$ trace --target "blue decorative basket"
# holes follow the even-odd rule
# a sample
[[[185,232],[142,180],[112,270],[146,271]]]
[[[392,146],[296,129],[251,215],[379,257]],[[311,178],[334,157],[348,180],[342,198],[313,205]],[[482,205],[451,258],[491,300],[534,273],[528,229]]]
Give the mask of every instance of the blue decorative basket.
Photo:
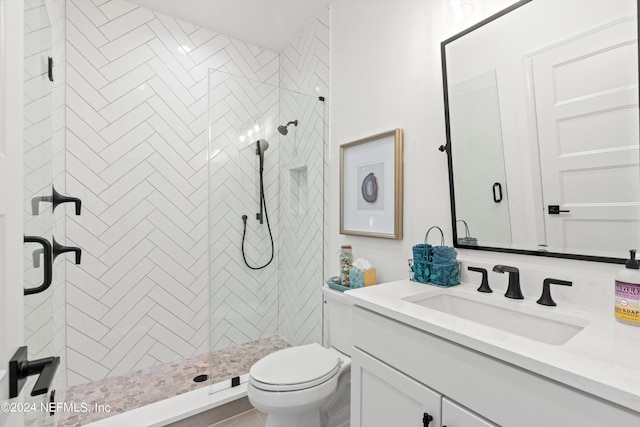
[[[435,226],[430,228],[425,236],[425,243],[414,246],[413,251],[414,255],[411,280],[422,283],[427,283],[444,287],[451,287],[460,283],[460,263],[455,259],[456,253],[454,249],[444,245],[444,235],[442,231],[439,227]],[[430,231],[435,228],[441,232],[441,246],[432,246],[426,243]],[[442,263],[441,260],[446,258],[442,256],[438,256],[438,253],[450,254],[450,262]],[[440,261],[437,264],[434,260]]]
[[[431,264],[431,274],[429,279],[429,283],[439,286],[445,287],[449,287],[457,285],[460,283],[460,263],[456,262],[455,263],[445,264]]]

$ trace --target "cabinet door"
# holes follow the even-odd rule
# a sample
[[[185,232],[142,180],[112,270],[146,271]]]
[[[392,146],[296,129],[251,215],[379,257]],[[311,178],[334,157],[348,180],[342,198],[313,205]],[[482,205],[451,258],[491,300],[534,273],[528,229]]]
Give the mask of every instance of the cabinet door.
[[[471,411],[443,396],[442,401],[442,427],[497,427],[497,425],[490,422]]]
[[[440,427],[440,409],[441,395],[380,361],[355,348],[352,353],[351,425],[355,427],[380,427],[399,426],[408,427]],[[430,422],[425,421],[425,416],[433,418]]]

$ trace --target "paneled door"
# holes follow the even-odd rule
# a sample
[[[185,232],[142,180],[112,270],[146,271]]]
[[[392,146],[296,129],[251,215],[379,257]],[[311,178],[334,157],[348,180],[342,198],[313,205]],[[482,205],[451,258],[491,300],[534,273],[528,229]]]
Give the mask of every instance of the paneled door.
[[[588,250],[597,256],[599,251],[618,251],[623,258],[629,248],[636,248],[640,242],[640,203],[638,81],[638,55],[636,17],[632,16],[602,26],[554,45],[531,56],[531,69],[534,89],[547,245],[556,249],[566,248]]]
[[[460,221],[457,225],[457,236],[464,236],[466,231],[464,223],[470,228],[470,234],[486,244],[493,245],[511,245],[512,239],[508,190],[506,184],[506,175],[498,89],[495,69],[457,84],[451,88],[449,102],[452,140],[457,141],[452,145],[456,190],[456,219]]]

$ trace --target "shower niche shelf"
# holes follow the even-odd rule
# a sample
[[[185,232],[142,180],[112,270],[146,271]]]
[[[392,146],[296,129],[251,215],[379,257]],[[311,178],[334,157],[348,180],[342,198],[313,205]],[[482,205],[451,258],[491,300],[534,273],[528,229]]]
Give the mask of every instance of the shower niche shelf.
[[[301,167],[293,168],[289,170],[290,192],[290,213],[296,215],[306,214],[308,207],[308,200],[307,196],[308,192],[307,175],[307,166],[303,166]]]

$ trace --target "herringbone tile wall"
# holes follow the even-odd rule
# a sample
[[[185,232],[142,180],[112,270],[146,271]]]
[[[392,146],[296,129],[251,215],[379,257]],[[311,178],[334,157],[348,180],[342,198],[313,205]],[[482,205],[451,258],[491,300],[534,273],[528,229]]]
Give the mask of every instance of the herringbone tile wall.
[[[321,291],[323,272],[323,133],[324,126],[323,113],[323,103],[316,97],[283,90],[281,98],[282,123],[297,119],[299,123],[297,127],[291,127],[287,136],[280,137],[280,241],[279,334],[293,345],[307,344],[321,341],[322,301]]]
[[[328,93],[328,11],[317,19],[280,55],[122,1],[66,0],[66,131],[66,193],[83,198],[83,216],[67,216],[68,243],[84,249],[82,266],[67,264],[66,310],[68,379],[71,385],[208,351],[206,338],[209,327],[207,265],[207,134],[223,136],[211,141],[223,146],[211,160],[212,198],[212,236],[219,236],[212,245],[211,278],[224,285],[212,287],[211,348],[216,349],[279,332],[294,344],[320,340],[321,311],[323,189],[326,103],[321,105],[316,97],[286,96],[275,85],[307,93]],[[238,135],[229,134],[258,120],[262,134],[272,143],[265,160],[265,189],[276,249],[274,264],[256,274],[240,265],[241,214],[249,215],[246,250],[248,258],[258,264],[271,249],[266,228],[251,220],[257,210],[257,159],[251,147],[239,145]],[[306,213],[292,213],[283,189],[304,170],[307,178]],[[207,105],[208,69],[216,69],[232,79],[210,89],[228,90],[228,97],[217,93]],[[276,133],[276,127],[294,115],[302,125],[285,138]],[[292,136],[299,139],[296,154],[284,142]]]
[[[213,70],[210,77],[210,142],[211,258],[210,263],[211,287],[211,349],[216,350],[278,333],[293,345],[321,341],[321,307],[320,286],[322,282],[323,238],[322,228],[323,180],[323,105],[316,96],[306,95]],[[276,250],[273,262],[264,269],[256,271],[247,267],[242,258],[243,214],[248,216],[244,248],[248,262],[253,266],[264,265],[269,259],[271,250],[267,224],[259,225],[254,213],[259,210],[259,160],[255,153],[255,139],[266,138],[271,145],[265,154],[264,186],[272,233]],[[276,130],[279,125],[298,119],[298,126],[290,126],[288,136],[280,135]],[[251,138],[241,138],[245,129],[253,129]]]
[[[210,254],[210,350],[217,350],[277,334],[278,304],[279,220],[281,209],[278,203],[279,142],[277,129],[279,116],[279,87],[219,71],[211,71],[209,80],[210,118],[210,160],[209,164],[210,234],[211,241]],[[262,225],[255,219],[259,208],[259,158],[256,154],[255,141],[262,138],[269,142],[269,148],[264,154],[264,189],[270,226],[274,241],[275,252],[273,261],[264,269],[252,270],[244,264],[242,252],[243,223],[242,216],[248,215],[244,247],[248,263],[255,267],[264,265],[270,260],[271,244],[266,218]]]
[[[207,351],[208,314],[207,247],[207,101],[208,69],[214,68],[257,81],[279,84],[279,55],[123,1],[87,0],[67,0],[66,7],[67,110],[66,191],[83,199],[83,216],[67,216],[68,242],[84,249],[82,266],[67,265],[67,360],[70,385],[80,383]],[[265,271],[260,282],[269,283],[263,276],[276,277],[275,271]],[[263,320],[275,332],[276,319]],[[275,181],[275,173],[268,172],[270,182]],[[267,186],[272,198],[278,194]],[[271,214],[277,219],[277,205]],[[251,297],[240,293],[239,300]]]
[[[281,52],[280,83],[282,87],[297,92],[312,95],[307,97],[284,91],[281,103],[281,121],[285,123],[298,118],[300,125],[282,138],[280,179],[281,187],[281,262],[279,334],[293,344],[297,345],[322,341],[322,301],[321,288],[325,274],[332,271],[326,263],[328,249],[325,232],[328,228],[327,215],[323,215],[329,199],[328,170],[328,120],[329,100],[319,101],[319,95],[325,96],[329,93],[330,35],[329,31],[330,13],[328,7],[312,21],[291,44]],[[306,181],[306,192],[300,192],[306,200],[306,206],[297,211],[291,208],[295,203],[288,199],[297,193],[290,188],[300,184],[295,182],[296,170],[303,170]]]

